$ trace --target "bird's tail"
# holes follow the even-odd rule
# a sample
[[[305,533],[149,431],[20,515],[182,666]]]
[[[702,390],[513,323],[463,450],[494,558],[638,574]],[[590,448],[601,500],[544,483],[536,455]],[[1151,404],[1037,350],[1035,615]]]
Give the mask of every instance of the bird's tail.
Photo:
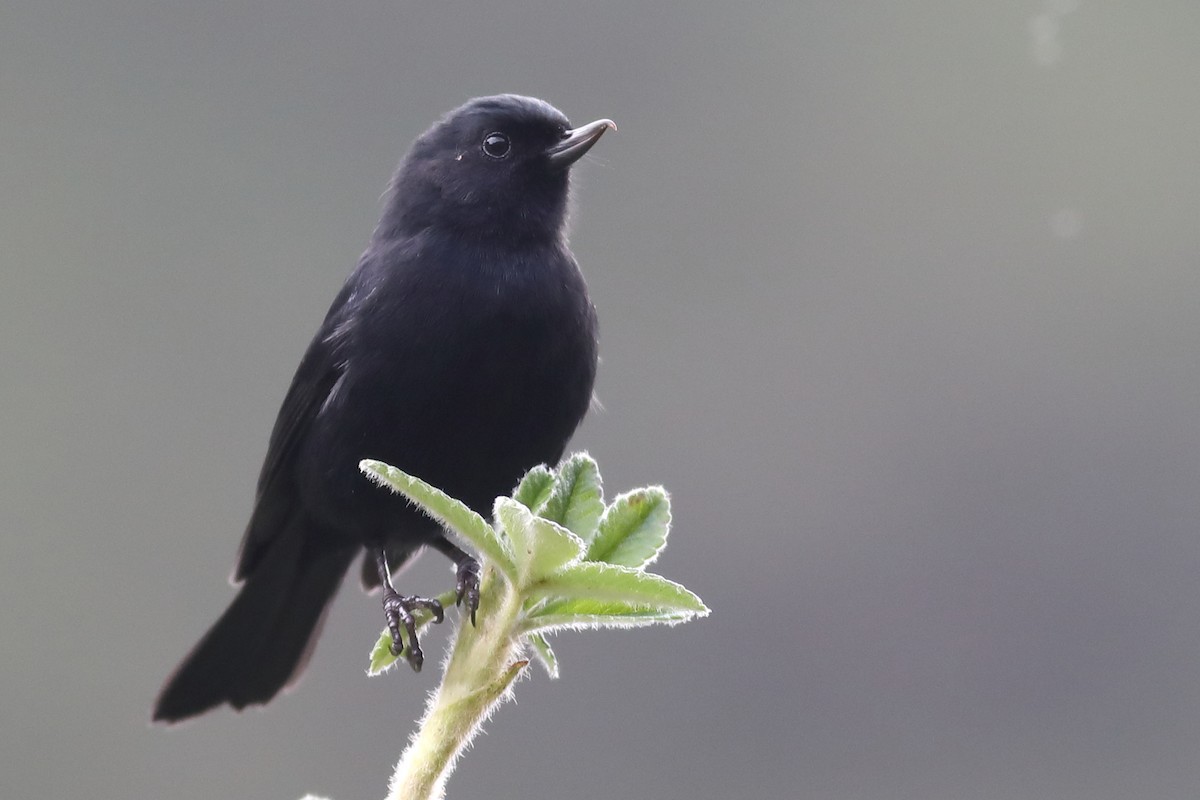
[[[314,549],[309,538],[293,528],[278,538],[247,577],[231,605],[182,662],[161,691],[152,716],[155,721],[174,722],[195,716],[225,702],[238,710],[248,705],[265,703],[298,678],[308,660],[333,596],[357,549]]]

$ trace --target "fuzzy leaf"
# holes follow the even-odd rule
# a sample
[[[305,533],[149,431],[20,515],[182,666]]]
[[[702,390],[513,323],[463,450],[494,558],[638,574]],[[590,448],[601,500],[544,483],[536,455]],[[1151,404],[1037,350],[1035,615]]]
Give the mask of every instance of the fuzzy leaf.
[[[585,549],[583,541],[564,527],[548,520],[537,517],[522,504],[510,498],[498,498],[495,505],[494,516],[501,524],[511,543],[517,566],[517,586],[527,586],[581,558]]]
[[[485,520],[461,502],[450,497],[435,487],[392,466],[373,460],[360,461],[360,470],[370,479],[403,495],[446,528],[457,539],[495,565],[510,581],[515,579],[516,570],[512,555],[503,541]]]
[[[600,520],[597,534],[590,542],[586,559],[641,569],[654,560],[665,546],[671,519],[669,497],[661,487],[647,487],[620,495],[605,511]]]
[[[705,612],[654,609],[622,602],[575,598],[553,600],[537,607],[526,616],[521,629],[527,632],[588,628],[630,628],[661,624],[673,625],[705,614]]]
[[[520,676],[530,662],[526,659],[522,659],[514,662],[507,668],[505,672],[494,681],[485,687],[483,691],[487,694],[497,698],[510,690],[512,686]]]
[[[588,543],[595,535],[599,521],[604,509],[601,478],[596,462],[586,453],[576,453],[558,467],[553,489],[539,514],[544,518],[562,525]]]
[[[512,497],[537,514],[549,498],[554,486],[554,474],[545,465],[537,465],[527,472],[514,491]]]
[[[368,676],[375,676],[384,672],[396,663],[401,657],[393,654],[391,651],[392,637],[389,629],[384,628],[370,654],[370,661],[368,669]],[[402,638],[406,649],[408,645],[406,633],[402,631]]]
[[[512,663],[500,673],[493,673],[494,679],[480,685],[476,685],[468,696],[462,696],[448,704],[451,710],[455,705],[469,707],[491,707],[509,693],[513,685],[525,670],[529,663],[528,659],[522,659]]]
[[[540,633],[535,633],[526,637],[535,655],[544,668],[551,679],[556,679],[560,676],[557,658],[544,636]]]
[[[705,615],[710,611],[698,597],[684,587],[661,576],[631,568],[596,562],[580,562],[546,577],[527,591],[530,597],[581,599],[616,602],[663,613],[674,612],[687,612],[693,615]]]

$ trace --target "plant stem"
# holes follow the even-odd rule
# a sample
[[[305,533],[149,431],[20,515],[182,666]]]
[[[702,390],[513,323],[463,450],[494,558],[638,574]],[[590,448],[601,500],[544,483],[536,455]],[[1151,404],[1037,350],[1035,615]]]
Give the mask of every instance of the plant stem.
[[[391,780],[388,800],[441,800],[444,796],[444,786],[457,758],[495,708],[510,695],[509,688],[528,662],[511,660],[518,645],[517,627],[523,598],[489,566],[484,572],[479,606],[487,612],[478,614],[478,627],[472,627],[462,617],[440,687],[431,695],[418,732],[404,752]]]

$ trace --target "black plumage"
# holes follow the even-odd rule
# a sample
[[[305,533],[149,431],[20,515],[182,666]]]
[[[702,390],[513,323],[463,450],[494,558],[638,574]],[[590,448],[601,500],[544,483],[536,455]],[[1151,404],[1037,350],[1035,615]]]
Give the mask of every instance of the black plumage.
[[[435,546],[458,563],[459,593],[473,610],[478,597],[478,565],[446,540],[439,528],[400,498],[371,484],[357,469],[360,459],[375,458],[415,474],[487,516],[495,496],[508,492],[529,466],[557,461],[590,403],[597,363],[596,320],[583,278],[565,240],[569,168],[613,124],[605,119],[573,130],[562,113],[536,98],[503,95],[473,100],[441,119],[415,142],[392,181],[384,212],[364,254],[336,298],[296,372],[275,424],[234,575],[242,585],[232,604],[168,680],[155,706],[155,720],[179,721],[226,702],[235,708],[265,703],[298,677],[312,649],[331,599],[354,557],[366,547],[362,582],[369,588],[384,582],[384,607],[396,639],[409,611],[429,601],[397,594],[389,575],[422,546]],[[415,638],[407,658],[418,669],[423,658]]]

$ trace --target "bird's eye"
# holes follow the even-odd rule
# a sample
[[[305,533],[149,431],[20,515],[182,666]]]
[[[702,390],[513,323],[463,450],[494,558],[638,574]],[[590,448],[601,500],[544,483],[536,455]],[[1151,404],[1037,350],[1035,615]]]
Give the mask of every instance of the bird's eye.
[[[496,159],[503,159],[508,155],[511,149],[511,143],[507,135],[500,132],[493,132],[485,136],[482,143],[483,152],[490,157]]]

